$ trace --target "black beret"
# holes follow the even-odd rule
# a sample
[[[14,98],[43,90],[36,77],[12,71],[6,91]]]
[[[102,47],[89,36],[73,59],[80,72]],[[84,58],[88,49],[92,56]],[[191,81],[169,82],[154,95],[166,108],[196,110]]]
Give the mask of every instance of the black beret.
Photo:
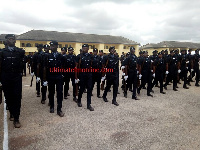
[[[195,52],[199,52],[199,49],[198,49],[196,50],[195,51]]]
[[[50,45],[58,45],[58,42],[56,41],[52,41],[51,40]]]
[[[15,35],[13,34],[7,34],[5,37],[6,40],[8,38],[11,37],[15,38]]]
[[[175,51],[174,49],[174,52],[178,52],[177,48]]]
[[[188,52],[193,50],[191,49],[189,49]]]
[[[66,47],[62,47],[61,50],[62,52],[63,50],[67,51],[67,48]]]
[[[74,50],[73,47],[69,47],[68,50]]]
[[[100,50],[98,51],[103,53],[103,50]]]
[[[159,51],[158,55],[162,55],[161,51],[160,53]]]
[[[140,50],[139,54],[143,54],[142,50],[141,52]]]
[[[126,55],[126,56],[130,55],[129,51]]]
[[[172,50],[171,49],[170,53],[174,53],[176,51]]]
[[[130,47],[130,50],[135,50],[135,48],[134,47]]]
[[[115,47],[111,46],[109,49],[109,51],[113,49],[115,49]]]
[[[158,52],[156,49],[155,52]]]
[[[161,53],[165,51],[163,50],[162,50]]]
[[[83,43],[82,48],[85,47],[89,47],[89,45],[88,44],[84,44]]]
[[[39,48],[43,48],[43,44],[39,44],[35,47]]]
[[[98,50],[99,49],[95,48],[94,47],[93,52],[98,52]]]
[[[166,52],[168,52],[167,48],[165,51]]]
[[[50,47],[50,46],[46,44],[42,47],[45,48]]]

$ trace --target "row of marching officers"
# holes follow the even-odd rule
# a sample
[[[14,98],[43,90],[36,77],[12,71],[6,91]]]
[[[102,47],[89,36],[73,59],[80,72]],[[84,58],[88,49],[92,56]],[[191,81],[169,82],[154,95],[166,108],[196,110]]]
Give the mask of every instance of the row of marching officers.
[[[36,77],[36,84],[37,98],[42,94],[41,104],[45,104],[47,94],[48,96],[50,109],[50,113],[54,113],[54,101],[55,89],[57,93],[57,114],[61,117],[63,117],[62,106],[63,96],[65,100],[70,96],[69,92],[69,82],[72,81],[73,91],[73,100],[77,103],[78,107],[83,107],[81,102],[83,93],[87,90],[87,109],[94,112],[94,109],[91,105],[91,99],[95,82],[97,82],[97,97],[102,99],[108,103],[107,94],[110,90],[112,84],[113,86],[113,95],[112,104],[118,106],[117,99],[119,80],[119,58],[114,47],[109,47],[109,55],[103,55],[103,51],[101,49],[98,56],[98,49],[94,48],[93,54],[88,53],[89,48],[89,44],[83,44],[80,53],[76,57],[73,53],[73,47],[68,48],[68,54],[66,54],[67,48],[62,48],[61,54],[57,52],[58,45],[58,41],[53,41],[48,45],[38,45],[37,48],[38,52],[35,53],[29,63],[31,67],[31,72],[32,80],[35,75]],[[138,100],[140,99],[136,96],[140,94],[141,89],[145,89],[147,83],[147,95],[153,97],[152,93],[154,86],[160,87],[160,93],[165,94],[164,89],[167,90],[167,86],[173,81],[173,90],[177,91],[177,83],[180,83],[180,79],[184,80],[183,88],[188,89],[187,85],[191,85],[192,79],[196,74],[196,81],[195,86],[199,86],[199,51],[195,50],[196,55],[191,55],[190,51],[186,55],[186,50],[182,50],[180,55],[177,50],[172,50],[168,56],[168,51],[159,52],[154,51],[152,56],[149,56],[147,51],[141,51],[139,57],[136,56],[134,47],[130,47],[130,52],[125,56],[121,57],[121,64],[123,84],[124,96],[127,97],[127,92],[132,90],[132,99]],[[10,112],[10,120],[14,120],[14,126],[18,129],[21,125],[19,121],[22,93],[22,71],[25,54],[25,50],[15,47],[15,35],[10,34],[5,37],[6,39],[6,47],[0,51],[0,79],[8,108]],[[100,87],[103,91],[105,81],[106,81],[106,86],[101,98]],[[64,86],[64,95],[63,92],[63,84]],[[50,49],[52,53],[48,53]],[[159,81],[160,86],[157,85]],[[47,86],[48,88],[48,94],[47,93]]]
[[[191,56],[191,50],[188,50],[188,55],[186,50],[181,50],[181,54],[179,54],[179,50],[171,50],[169,55],[167,50],[159,52],[159,54],[157,50],[153,51],[153,55],[149,56],[147,51],[140,51],[140,55],[138,58],[135,54],[135,50],[132,46],[130,49],[130,53],[127,53],[126,58],[123,54],[121,57],[122,66],[121,67],[123,71],[123,83],[122,87],[124,90],[124,96],[127,97],[127,93],[128,89],[133,92],[131,97],[136,100],[139,100],[136,95],[136,92],[140,94],[141,89],[146,89],[145,85],[147,84],[147,96],[153,97],[152,93],[155,92],[151,89],[155,86],[160,88],[160,93],[165,94],[164,89],[167,90],[167,86],[173,81],[173,91],[177,91],[178,86],[177,83],[181,84],[180,79],[184,81],[183,86],[184,89],[190,89],[187,85],[191,86],[190,82],[195,82],[191,79],[196,75],[196,81],[195,86],[199,87],[199,61],[200,63],[199,49],[195,50],[195,54]],[[158,87],[158,81],[161,84]],[[165,84],[163,83],[165,80]]]

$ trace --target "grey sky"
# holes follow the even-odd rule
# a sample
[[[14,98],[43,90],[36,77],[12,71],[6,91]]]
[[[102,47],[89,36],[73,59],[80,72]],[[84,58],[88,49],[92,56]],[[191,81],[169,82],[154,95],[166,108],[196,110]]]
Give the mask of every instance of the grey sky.
[[[19,34],[34,29],[71,32],[112,35],[123,36],[129,39],[133,40],[142,44],[159,42],[165,40],[175,40],[196,42],[200,42],[200,8],[199,10],[200,1],[196,0],[152,0],[55,0],[10,0],[1,3],[0,12],[0,34],[11,33]]]

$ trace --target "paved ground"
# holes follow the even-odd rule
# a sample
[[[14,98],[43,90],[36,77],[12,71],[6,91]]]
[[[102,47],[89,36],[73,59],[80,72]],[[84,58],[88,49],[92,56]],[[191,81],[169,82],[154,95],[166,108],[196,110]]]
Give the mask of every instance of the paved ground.
[[[63,101],[63,110],[65,115],[62,119],[55,113],[50,115],[47,103],[43,106],[40,102],[41,98],[36,98],[35,87],[35,83],[33,87],[29,87],[31,77],[29,74],[28,77],[23,77],[23,96],[21,114],[20,120],[22,125],[20,129],[13,128],[12,122],[8,121],[9,137],[9,150],[15,150],[73,150],[77,149],[86,150],[110,150],[114,149],[121,150],[196,150],[200,149],[200,93],[200,88],[195,87],[193,82],[189,90],[183,89],[181,84],[178,92],[174,92],[171,85],[168,87],[167,94],[165,95],[160,94],[158,88],[154,88],[155,93],[153,98],[147,97],[145,90],[141,90],[140,101],[131,100],[131,93],[127,94],[129,98],[125,99],[120,88],[120,93],[117,98],[117,102],[121,105],[117,107],[111,104],[111,99],[112,93],[108,93],[108,103],[103,102],[103,100],[96,97],[96,90],[92,99],[92,105],[96,111],[92,112],[86,109],[86,94],[83,95],[83,107],[79,108],[72,100],[72,96],[68,99]],[[0,149],[2,148],[3,134],[3,104],[0,107],[0,141],[1,145]],[[72,89],[70,86],[70,94]]]

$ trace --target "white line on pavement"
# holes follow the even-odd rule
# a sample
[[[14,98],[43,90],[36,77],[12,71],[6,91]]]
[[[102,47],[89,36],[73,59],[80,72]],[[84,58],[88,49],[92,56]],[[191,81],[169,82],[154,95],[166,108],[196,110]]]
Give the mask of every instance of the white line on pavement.
[[[3,146],[3,150],[8,150],[8,129],[7,116],[7,112],[6,108],[5,97],[4,98],[4,135]]]

